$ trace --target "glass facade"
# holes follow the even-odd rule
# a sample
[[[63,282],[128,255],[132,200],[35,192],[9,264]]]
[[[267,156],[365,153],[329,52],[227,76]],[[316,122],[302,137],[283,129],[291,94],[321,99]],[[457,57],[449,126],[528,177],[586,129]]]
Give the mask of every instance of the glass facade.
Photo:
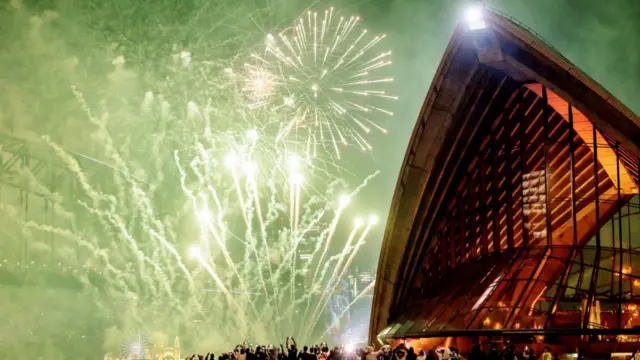
[[[631,329],[640,330],[640,199],[638,192],[640,159],[555,93],[539,84],[525,84],[513,91],[497,116],[477,118],[480,123],[456,172],[452,175],[447,194],[436,215],[435,226],[427,236],[427,245],[421,253],[421,265],[414,278],[403,315],[380,332],[380,338],[422,337],[489,333],[534,336],[571,335],[617,337],[617,341],[631,341]]]

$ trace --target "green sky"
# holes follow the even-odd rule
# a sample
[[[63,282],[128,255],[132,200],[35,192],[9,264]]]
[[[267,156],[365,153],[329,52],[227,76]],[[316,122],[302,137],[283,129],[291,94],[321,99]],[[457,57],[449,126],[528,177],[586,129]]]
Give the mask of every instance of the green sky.
[[[87,106],[96,111],[107,109],[111,115],[109,126],[114,146],[128,148],[126,155],[136,176],[150,175],[150,159],[161,153],[172,161],[172,152],[156,150],[150,155],[148,144],[155,141],[144,136],[161,128],[178,144],[188,136],[192,124],[161,124],[136,120],[138,114],[131,110],[150,84],[162,83],[170,56],[180,49],[189,49],[195,61],[205,61],[209,58],[232,58],[264,38],[265,32],[282,27],[310,6],[321,9],[328,5],[360,15],[370,30],[389,35],[385,46],[393,51],[394,92],[400,97],[392,109],[396,115],[387,122],[388,135],[372,135],[373,152],[365,155],[350,149],[342,165],[361,178],[377,170],[382,171],[354,201],[353,208],[375,212],[383,219],[356,260],[362,268],[375,270],[387,214],[408,140],[432,78],[457,21],[463,16],[466,0],[339,0],[331,3],[296,0],[112,0],[8,0],[0,3],[0,130],[36,141],[44,134],[68,150],[104,159],[103,137],[95,132],[69,85],[83,92]],[[494,0],[487,3],[508,13],[539,33],[564,55],[636,112],[640,112],[640,36],[640,1],[631,0]],[[79,299],[68,293],[15,294],[0,291],[11,304],[2,310],[15,316],[0,329],[0,355],[16,355],[2,339],[25,313],[37,324],[37,310],[58,298],[62,302],[52,307],[57,315],[50,317],[45,333],[55,333],[57,325],[72,318],[76,310],[72,304]],[[187,78],[164,85],[174,100],[186,103],[194,82]],[[92,346],[113,347],[119,328],[112,331],[98,330]],[[38,344],[25,328],[14,335],[15,344]],[[57,344],[40,342],[38,349],[51,351],[49,359],[70,358],[55,354]],[[126,58],[125,70],[115,73],[112,62],[120,54]],[[141,316],[131,309],[120,313],[113,306],[114,317]],[[156,197],[161,204],[177,189],[170,189]],[[92,310],[83,306],[77,313],[90,317]],[[30,299],[42,300],[28,307],[23,304]],[[346,237],[347,230],[341,229],[340,237]],[[5,215],[12,209],[7,207],[1,209]],[[91,296],[81,301],[90,302]]]

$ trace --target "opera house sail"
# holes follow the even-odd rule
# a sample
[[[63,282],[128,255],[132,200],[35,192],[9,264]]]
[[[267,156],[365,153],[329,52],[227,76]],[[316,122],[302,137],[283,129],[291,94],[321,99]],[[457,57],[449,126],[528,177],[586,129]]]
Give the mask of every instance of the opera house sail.
[[[638,342],[640,329],[640,119],[589,77],[528,29],[505,16],[487,10],[472,23],[462,24],[456,29],[435,76],[414,129],[396,187],[379,262],[370,331],[370,342],[391,343],[402,339],[465,338],[468,344],[487,339],[507,339],[576,346],[585,341]]]

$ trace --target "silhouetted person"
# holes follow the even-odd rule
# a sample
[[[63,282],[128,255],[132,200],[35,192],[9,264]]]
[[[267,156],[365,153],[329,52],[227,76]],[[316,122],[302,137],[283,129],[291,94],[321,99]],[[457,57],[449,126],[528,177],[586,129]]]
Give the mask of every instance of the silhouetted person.
[[[469,355],[468,360],[486,360],[486,356],[484,352],[481,351],[480,345],[476,344],[472,346],[471,351]]]

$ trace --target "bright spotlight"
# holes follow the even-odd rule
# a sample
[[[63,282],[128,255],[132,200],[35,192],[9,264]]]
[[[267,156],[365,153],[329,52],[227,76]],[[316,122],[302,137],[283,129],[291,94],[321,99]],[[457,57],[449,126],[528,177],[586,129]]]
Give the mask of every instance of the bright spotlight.
[[[364,222],[362,218],[360,217],[359,217],[355,219],[354,224],[355,227],[358,228],[362,226]]]
[[[201,254],[201,251],[199,246],[197,245],[191,245],[188,250],[189,257],[193,259],[197,259],[200,258]]]
[[[376,215],[370,215],[368,219],[370,225],[376,225],[378,223],[379,219]]]
[[[486,24],[484,20],[484,12],[481,6],[476,5],[468,7],[465,14],[465,18],[470,30],[478,30],[486,28]]]
[[[355,348],[354,344],[350,343],[349,343],[345,345],[345,350],[350,353],[354,352]]]

